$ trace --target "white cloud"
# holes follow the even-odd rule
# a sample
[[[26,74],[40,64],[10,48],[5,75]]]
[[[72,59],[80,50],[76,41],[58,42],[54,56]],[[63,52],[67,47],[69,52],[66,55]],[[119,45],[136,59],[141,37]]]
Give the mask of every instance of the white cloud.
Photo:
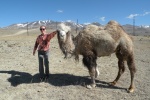
[[[131,14],[126,18],[133,19],[133,17],[140,16],[145,16],[149,14],[150,14],[150,12],[145,12],[142,14]]]
[[[141,15],[144,16],[150,14],[150,12],[145,12],[145,13]]]
[[[85,23],[84,24],[84,25],[88,25],[92,23],[87,22]]]
[[[66,20],[66,22],[72,22],[72,20]]]
[[[131,14],[126,18],[133,19],[133,17],[139,16],[139,14]]]
[[[63,13],[63,10],[57,10],[58,13]]]
[[[100,19],[101,21],[105,21],[105,17],[101,17]]]

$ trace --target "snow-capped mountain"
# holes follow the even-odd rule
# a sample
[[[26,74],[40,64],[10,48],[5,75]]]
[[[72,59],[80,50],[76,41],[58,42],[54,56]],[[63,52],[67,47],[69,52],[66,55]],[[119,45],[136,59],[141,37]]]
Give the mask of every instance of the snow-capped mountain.
[[[84,27],[86,25],[82,24],[77,24],[77,23],[70,20],[60,22],[49,20],[46,20],[42,21],[38,21],[30,22],[15,24],[13,24],[9,26],[3,28],[14,29],[26,29],[28,26],[29,29],[38,28],[42,25],[44,25],[48,27],[49,28],[56,29],[58,24],[62,23],[66,23],[64,24],[71,26],[71,28],[75,29],[76,27],[79,28],[79,29]]]
[[[27,27],[30,28],[37,28],[42,25],[43,25],[53,28],[55,27],[56,28],[58,24],[62,23],[66,23],[64,24],[71,26],[72,28],[76,27],[81,28],[89,24],[93,24],[99,26],[103,26],[101,24],[97,22],[89,23],[81,24],[77,24],[76,22],[69,20],[60,22],[56,21],[48,20],[39,20],[41,21],[36,21],[23,23],[19,23],[10,25],[6,27],[2,27],[5,28],[14,29],[27,28]],[[139,26],[135,26],[135,27],[146,28],[150,28],[150,25],[143,25]],[[133,27],[133,25],[127,24],[122,26],[126,27]]]
[[[21,27],[21,29],[29,27],[27,28],[36,28],[42,25],[48,25],[55,22],[51,21],[52,20],[45,20],[43,21],[39,21],[29,22],[23,23],[13,24],[9,26],[3,28],[16,29],[20,29]]]
[[[39,20],[41,21],[36,21],[23,23],[19,23],[10,25],[6,27],[3,28],[12,29],[25,29],[30,28],[28,29],[38,28],[42,25],[44,25],[48,27],[46,28],[56,29],[58,24],[63,23],[64,23],[69,26],[73,29],[77,29],[76,28],[81,29],[85,26],[88,24],[78,24],[77,22],[76,22],[69,20],[60,22],[56,21],[48,20]],[[93,24],[99,26],[101,26],[101,24],[97,22],[92,22],[94,23],[89,23],[89,24]]]
[[[102,25],[101,24],[97,22],[90,23],[86,24],[88,23],[82,24],[77,24],[76,22],[69,20],[60,22],[56,21],[48,20],[39,20],[41,21],[36,21],[23,23],[13,24],[9,26],[5,27],[2,28],[9,29],[28,29],[26,28],[31,29],[38,28],[42,25],[48,26],[46,27],[52,29],[57,29],[57,25],[61,23],[64,23],[69,26],[73,29],[77,29],[76,28],[79,30],[84,29],[82,28],[89,24],[93,24],[99,26],[104,26]],[[126,25],[122,25],[124,29],[127,33],[132,34],[134,33],[134,35],[142,35],[140,34],[145,35],[150,35],[150,25],[147,25],[135,26],[135,29],[133,33],[133,25],[127,24]]]
[[[150,28],[150,25],[142,25],[139,27],[144,28]]]
[[[146,35],[144,36],[150,35],[150,27],[145,25],[138,26],[134,26],[133,28],[133,25],[127,24],[125,25],[123,25],[124,30],[128,33],[130,34],[137,35]],[[134,32],[133,30],[134,28]]]

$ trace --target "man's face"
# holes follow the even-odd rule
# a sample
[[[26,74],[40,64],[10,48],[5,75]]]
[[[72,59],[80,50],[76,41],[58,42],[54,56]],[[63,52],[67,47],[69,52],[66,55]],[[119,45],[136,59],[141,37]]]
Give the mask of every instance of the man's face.
[[[40,27],[40,30],[43,35],[46,31],[46,28],[44,27]]]

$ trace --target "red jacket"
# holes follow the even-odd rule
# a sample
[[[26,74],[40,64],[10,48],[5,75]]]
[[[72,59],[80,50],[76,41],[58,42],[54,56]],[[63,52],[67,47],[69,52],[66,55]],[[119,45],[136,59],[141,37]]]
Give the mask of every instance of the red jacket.
[[[38,48],[39,51],[45,51],[49,50],[50,44],[50,40],[55,36],[56,32],[51,32],[53,33],[43,34],[45,35],[42,34],[37,37],[34,48],[34,51]]]

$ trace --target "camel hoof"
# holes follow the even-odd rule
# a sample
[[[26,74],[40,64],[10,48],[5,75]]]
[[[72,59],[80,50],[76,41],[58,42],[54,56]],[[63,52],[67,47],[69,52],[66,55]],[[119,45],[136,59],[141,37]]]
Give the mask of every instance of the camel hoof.
[[[95,78],[97,78],[98,77],[100,73],[97,67],[96,69]]]
[[[91,89],[97,86],[95,85],[97,84],[90,84],[92,85],[87,85],[86,88]]]
[[[115,86],[116,85],[116,81],[112,81],[114,82],[110,82],[109,85]]]
[[[132,88],[130,88],[128,89],[127,90],[128,93],[133,93],[134,91],[134,89]]]

